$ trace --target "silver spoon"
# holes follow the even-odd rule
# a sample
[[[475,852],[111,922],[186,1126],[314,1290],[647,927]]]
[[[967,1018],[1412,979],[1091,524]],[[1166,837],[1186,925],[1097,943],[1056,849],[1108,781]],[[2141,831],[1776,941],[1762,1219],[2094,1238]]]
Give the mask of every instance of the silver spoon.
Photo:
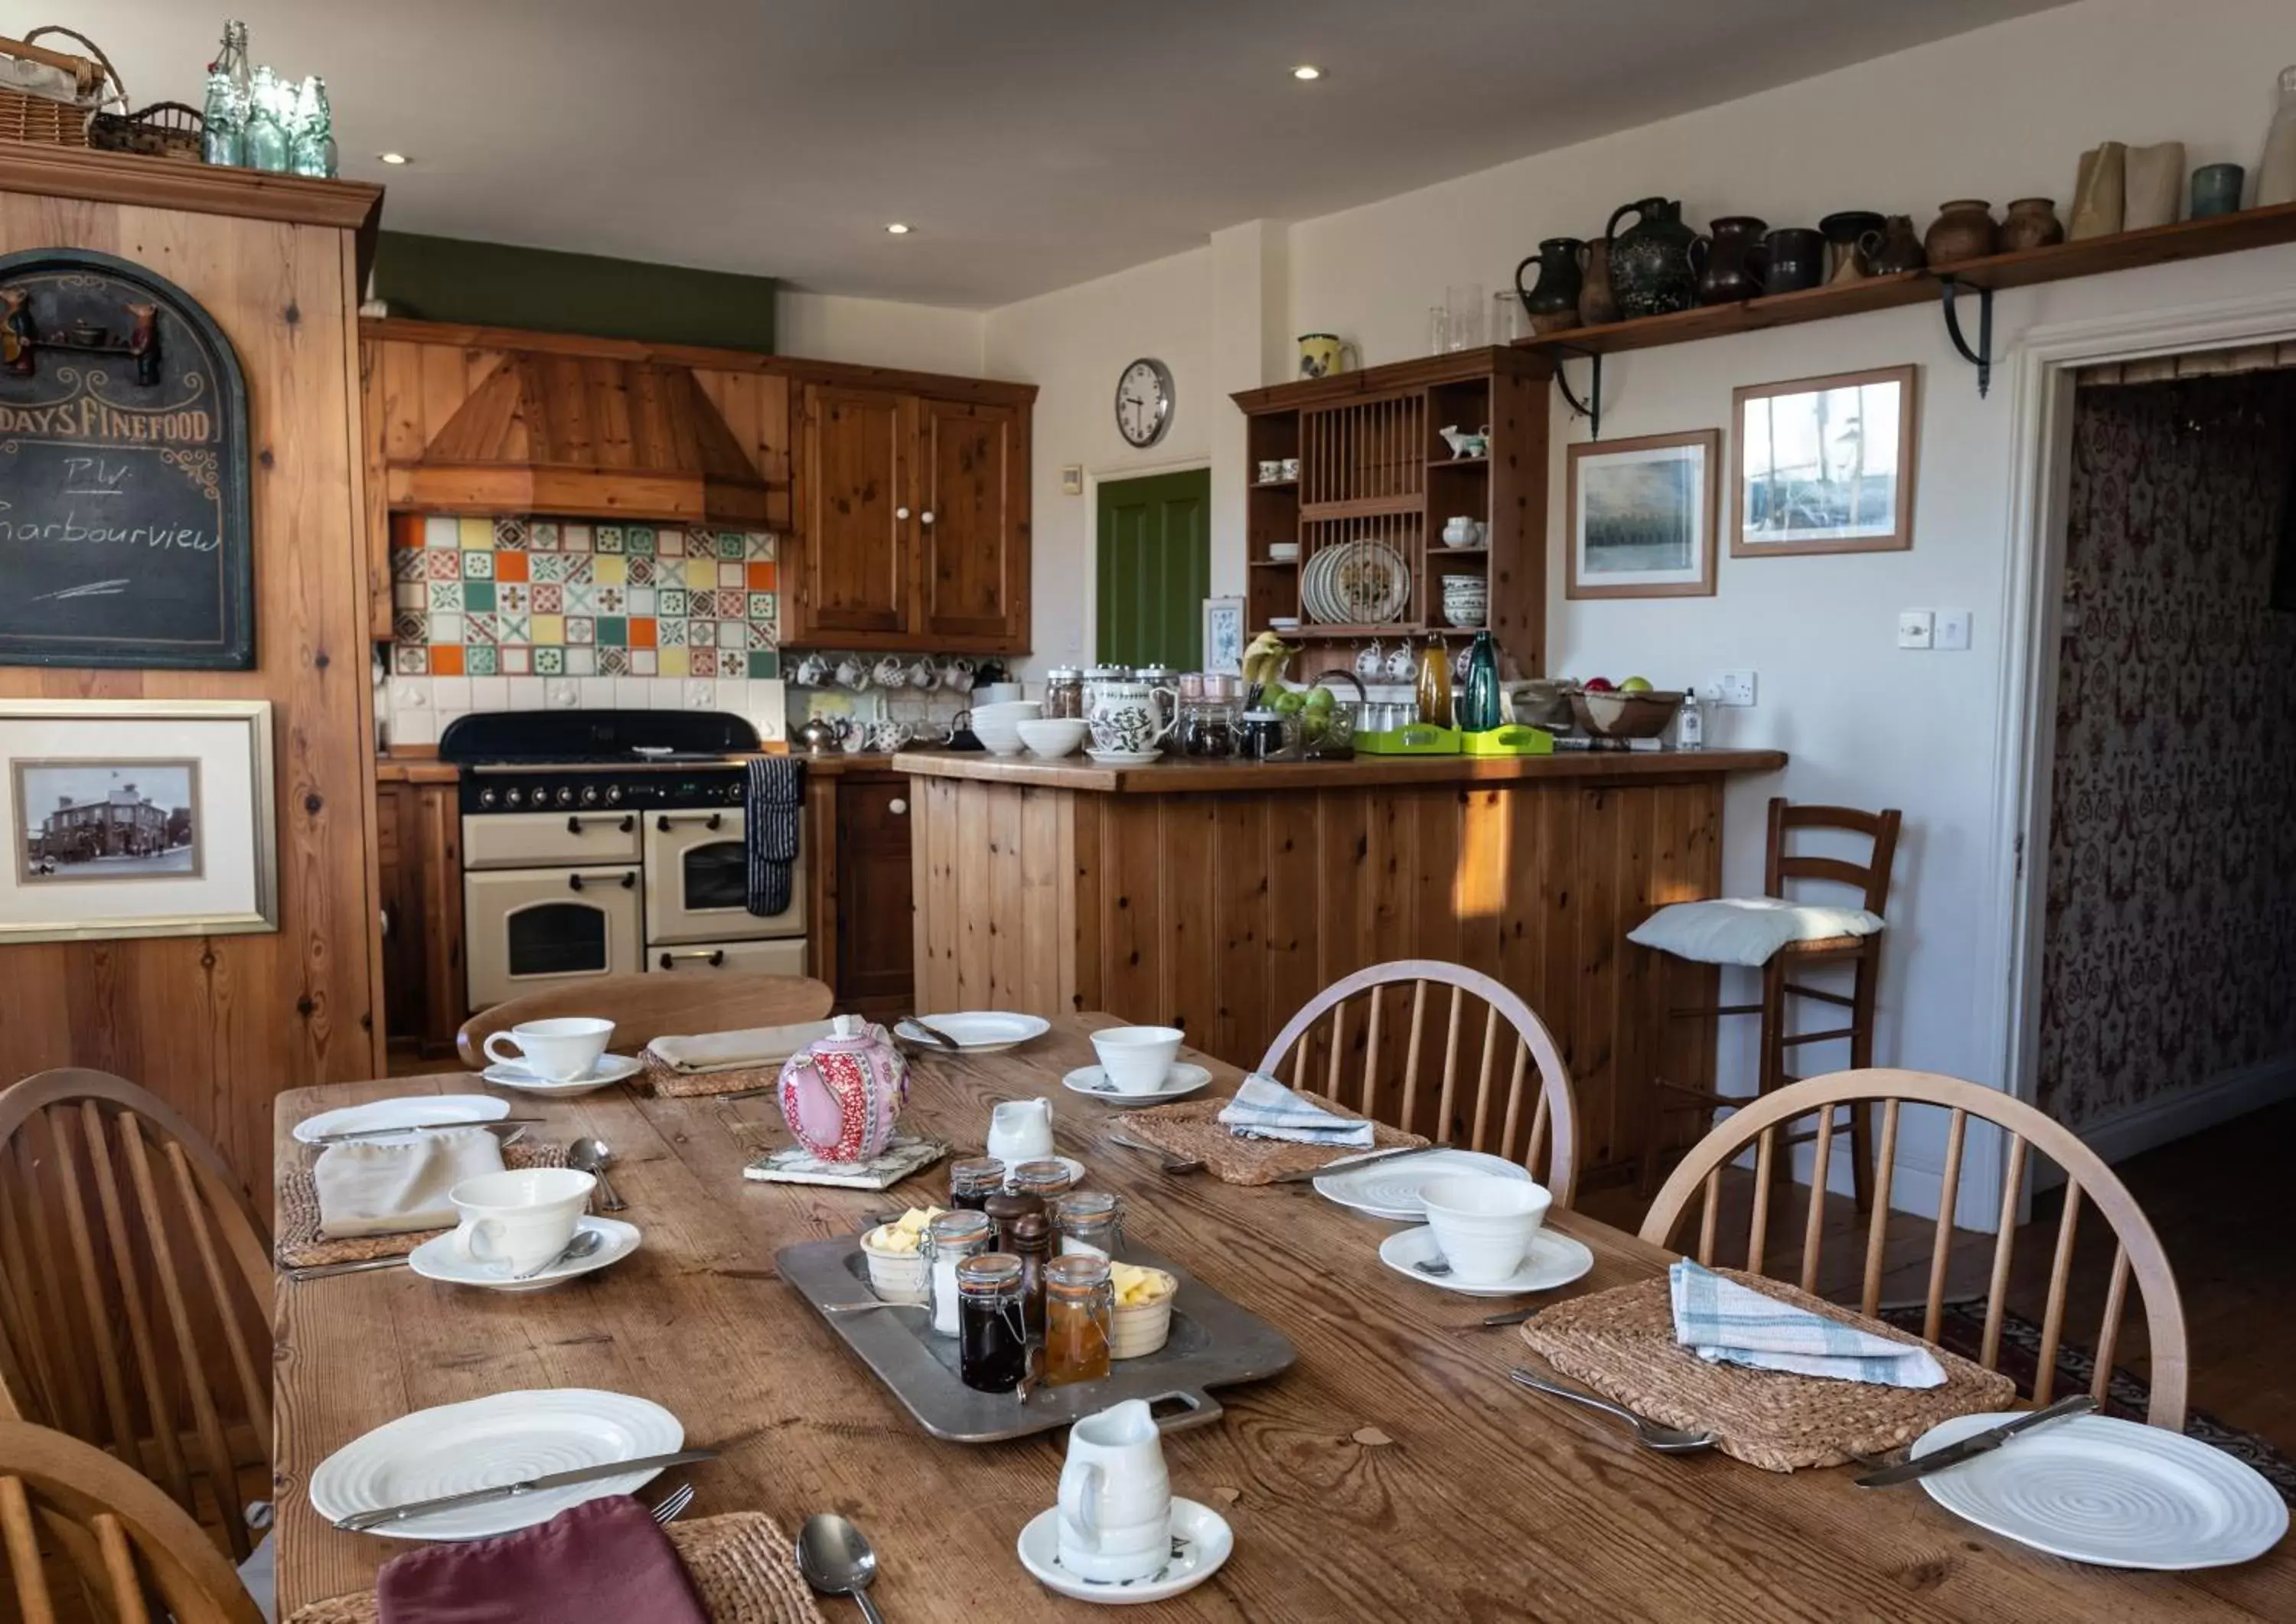
[[[512,1280],[521,1282],[534,1279],[562,1263],[578,1260],[594,1254],[604,1243],[604,1235],[601,1231],[586,1229],[578,1231],[557,1254],[531,1268],[511,1276]]]
[[[1600,1411],[1629,1423],[1641,1446],[1657,1452],[1674,1454],[1696,1452],[1716,1447],[1720,1438],[1712,1431],[1693,1431],[1663,1426],[1590,1394],[1549,1382],[1520,1366],[1510,1369],[1510,1377],[1520,1385]]]
[[[577,1170],[591,1173],[596,1181],[601,1209],[608,1213],[625,1210],[626,1204],[614,1191],[605,1169],[611,1154],[608,1147],[595,1137],[587,1136],[574,1139],[568,1151],[567,1164]]]
[[[868,1540],[850,1521],[836,1513],[817,1513],[806,1519],[797,1540],[796,1559],[801,1572],[814,1590],[827,1595],[850,1595],[858,1604],[868,1624],[886,1624],[866,1591],[875,1576],[877,1561]]]

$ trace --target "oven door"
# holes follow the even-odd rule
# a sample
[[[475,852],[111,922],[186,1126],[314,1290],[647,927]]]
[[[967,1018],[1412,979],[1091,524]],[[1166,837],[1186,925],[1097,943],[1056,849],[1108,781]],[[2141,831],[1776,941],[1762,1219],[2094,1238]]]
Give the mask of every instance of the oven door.
[[[640,871],[631,866],[471,872],[464,875],[464,916],[468,958],[468,991],[472,1007],[478,1010],[538,989],[573,986],[602,977],[638,973],[642,969]]]
[[[649,814],[644,827],[646,873],[645,939],[650,950],[662,944],[709,943],[804,936],[804,857],[792,865],[790,906],[779,915],[758,916],[746,911],[747,870],[742,811],[733,808],[676,810]]]

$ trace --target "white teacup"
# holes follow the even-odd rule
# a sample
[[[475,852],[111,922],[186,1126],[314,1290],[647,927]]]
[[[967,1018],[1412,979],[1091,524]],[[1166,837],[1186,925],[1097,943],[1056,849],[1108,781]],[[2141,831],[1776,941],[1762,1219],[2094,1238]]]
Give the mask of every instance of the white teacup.
[[[570,1082],[589,1074],[605,1052],[614,1029],[613,1021],[597,1018],[567,1017],[527,1022],[488,1036],[483,1046],[488,1058],[499,1063],[519,1067],[538,1079],[557,1082]],[[509,1044],[511,1053],[499,1052],[497,1044]]]
[[[1493,1284],[1512,1277],[1521,1267],[1552,1202],[1549,1191],[1533,1183],[1484,1175],[1464,1175],[1431,1181],[1420,1194],[1438,1245],[1456,1280],[1463,1284]]]
[[[516,1275],[540,1268],[564,1250],[572,1238],[596,1182],[593,1175],[565,1168],[532,1168],[480,1175],[454,1185],[447,1196],[463,1220],[454,1233],[454,1248],[465,1258],[504,1266],[507,1274]]]
[[[1059,1489],[1057,1530],[1060,1568],[1088,1581],[1119,1583],[1146,1579],[1170,1562],[1170,1488],[1158,1428],[1146,1400],[1133,1398],[1078,1421],[1072,1427]]]
[[[1103,1068],[1117,1092],[1124,1094],[1152,1093],[1161,1087],[1174,1064],[1185,1034],[1178,1029],[1160,1026],[1128,1026],[1094,1032],[1092,1041]]]

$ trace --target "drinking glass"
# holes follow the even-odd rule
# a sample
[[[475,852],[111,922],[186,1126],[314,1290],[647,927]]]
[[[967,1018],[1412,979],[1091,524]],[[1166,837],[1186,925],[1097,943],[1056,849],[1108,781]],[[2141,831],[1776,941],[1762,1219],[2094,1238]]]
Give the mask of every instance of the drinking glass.
[[[1457,350],[1480,347],[1484,342],[1485,296],[1482,284],[1453,284],[1446,289],[1446,334],[1448,349]]]
[[[1449,319],[1447,308],[1440,304],[1429,308],[1429,354],[1442,354],[1451,348],[1448,339]]]
[[[1522,313],[1519,294],[1511,290],[1504,290],[1493,294],[1488,342],[1498,345],[1509,344],[1523,334],[1521,324]]]

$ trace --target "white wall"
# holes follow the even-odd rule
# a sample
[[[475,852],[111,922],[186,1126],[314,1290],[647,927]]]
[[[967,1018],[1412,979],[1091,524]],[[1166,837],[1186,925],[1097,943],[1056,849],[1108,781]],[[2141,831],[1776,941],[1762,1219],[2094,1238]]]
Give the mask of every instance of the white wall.
[[[777,353],[792,357],[972,376],[982,373],[984,314],[977,311],[782,289],[775,293],[775,343]]]

